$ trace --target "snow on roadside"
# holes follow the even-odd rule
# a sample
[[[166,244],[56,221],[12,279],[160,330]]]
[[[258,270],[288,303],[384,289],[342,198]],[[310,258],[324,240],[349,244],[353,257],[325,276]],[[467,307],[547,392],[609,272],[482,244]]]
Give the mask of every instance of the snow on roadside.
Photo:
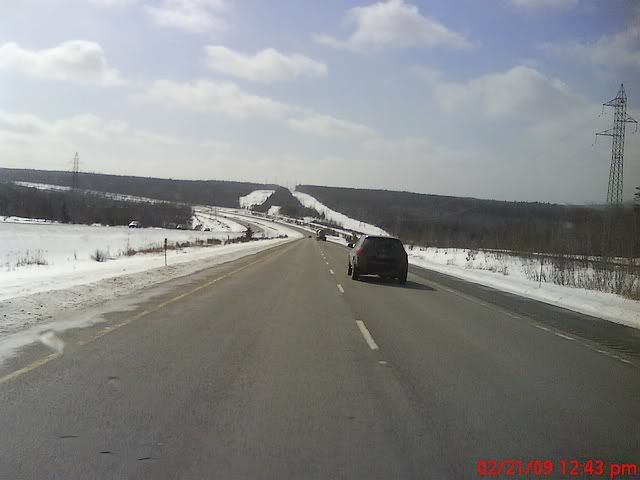
[[[525,277],[522,258],[504,254],[498,258],[484,256],[474,259],[470,257],[466,249],[420,248],[416,247],[412,250],[407,247],[410,263],[415,265],[508,292],[621,324],[640,329],[640,302],[624,298],[616,294],[546,283],[540,284]]]
[[[248,209],[252,207],[258,205],[262,205],[275,191],[273,190],[255,190],[245,196],[239,197],[239,203],[241,208]]]
[[[169,258],[169,266],[165,268],[163,255],[146,255],[108,262],[102,265],[108,268],[115,267],[110,276],[101,278],[91,275],[80,278],[85,281],[70,288],[65,288],[64,276],[54,278],[49,280],[49,288],[38,293],[0,301],[0,363],[22,347],[38,341],[42,333],[48,331],[61,332],[69,329],[85,327],[103,321],[101,315],[95,312],[105,303],[138,291],[142,297],[144,289],[174,278],[185,276],[218,265],[266,250],[290,241],[290,239],[270,239],[258,241],[203,248],[189,248],[179,253],[173,252]]]
[[[281,206],[278,206],[274,205],[270,207],[267,213],[267,215],[272,216],[276,216],[280,214]]]
[[[373,235],[389,236],[389,234],[377,226],[373,225],[353,219],[341,213],[335,211],[326,206],[310,195],[302,192],[292,191],[292,193],[300,202],[304,206],[316,210],[319,214],[323,214],[326,219],[336,223],[348,230],[353,230],[362,233]]]
[[[162,246],[166,237],[170,243],[204,241],[210,238],[221,240],[239,237],[242,233],[224,232],[201,232],[186,230],[174,230],[156,228],[132,229],[125,227],[111,227],[63,224],[20,224],[0,223],[0,300],[50,289],[53,284],[58,288],[65,288],[148,268],[153,268],[153,254],[139,254],[132,256],[123,256],[130,249],[136,250]],[[113,258],[105,262],[97,262],[90,257],[98,250]],[[180,253],[175,250],[169,252],[170,257],[182,258]]]
[[[219,214],[214,207],[200,206],[196,206],[194,209],[194,215],[195,223],[201,224],[205,227],[209,227],[214,232],[230,232],[239,233],[243,232],[247,229],[242,225],[227,218],[223,215]]]

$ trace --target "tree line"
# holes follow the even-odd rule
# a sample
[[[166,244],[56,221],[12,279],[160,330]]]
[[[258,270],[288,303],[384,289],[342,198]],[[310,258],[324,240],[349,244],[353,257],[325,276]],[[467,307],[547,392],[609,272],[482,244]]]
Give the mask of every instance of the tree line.
[[[182,180],[147,177],[126,176],[80,172],[78,178],[78,188],[84,189],[146,197],[173,202],[209,205],[215,205],[224,207],[239,208],[239,197],[244,196],[255,190],[264,189],[275,189],[275,186],[244,182],[208,180]],[[0,182],[20,181],[51,184],[66,186],[72,186],[73,177],[71,172],[65,171],[56,171],[21,169],[0,168]]]
[[[96,194],[79,191],[51,191],[19,186],[11,183],[0,183],[0,215],[44,219],[66,223],[82,224],[125,225],[134,220],[141,222],[144,227],[159,227],[182,224],[191,225],[192,208],[188,205],[163,202],[151,203],[111,199]]]
[[[613,208],[590,206],[573,206],[536,202],[513,202],[389,191],[301,185],[297,190],[310,194],[330,208],[362,221],[374,224],[410,243],[433,246],[463,248],[499,249],[527,252],[629,257],[640,255],[640,219],[631,206]]]

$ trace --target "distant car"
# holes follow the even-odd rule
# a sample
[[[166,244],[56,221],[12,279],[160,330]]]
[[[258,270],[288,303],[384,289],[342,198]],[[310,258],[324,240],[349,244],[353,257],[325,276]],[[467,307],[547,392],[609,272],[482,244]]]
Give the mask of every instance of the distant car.
[[[349,252],[348,259],[348,274],[354,280],[358,280],[361,275],[378,275],[384,279],[395,279],[401,284],[405,284],[407,279],[408,269],[408,256],[400,239],[392,237],[387,237],[367,235],[363,235],[357,242]]]
[[[204,227],[203,231],[206,232],[210,232],[211,230],[211,228],[209,227]]]
[[[142,224],[138,221],[131,221],[128,225],[129,228],[142,228]]]
[[[316,233],[316,240],[321,241],[326,241],[326,230],[324,229],[318,229]]]

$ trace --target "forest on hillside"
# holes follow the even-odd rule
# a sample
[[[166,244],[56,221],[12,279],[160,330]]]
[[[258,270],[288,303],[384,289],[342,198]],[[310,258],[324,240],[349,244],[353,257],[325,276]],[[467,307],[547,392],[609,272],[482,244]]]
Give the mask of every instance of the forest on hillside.
[[[19,186],[11,183],[0,183],[0,215],[44,219],[66,223],[82,224],[125,225],[134,220],[141,222],[143,226],[148,227],[152,226],[161,227],[171,224],[191,225],[192,210],[190,206],[165,202],[136,202],[111,199],[95,194],[72,190],[64,191],[51,191]]]
[[[391,191],[300,185],[297,190],[312,195],[330,208],[363,221],[374,224],[407,241],[422,245],[465,248],[503,249],[524,252],[581,254],[585,255],[640,256],[640,215],[630,207],[611,209],[600,207],[572,206],[534,202],[514,202]]]
[[[82,189],[125,194],[175,202],[195,204],[215,205],[224,207],[239,208],[239,197],[246,195],[255,190],[262,189],[276,189],[274,185],[264,185],[252,183],[210,180],[181,180],[112,175],[79,172],[78,188]],[[0,182],[21,181],[68,186],[72,186],[72,173],[67,171],[55,171],[0,168]]]
[[[289,189],[282,187],[277,187],[274,192],[263,204],[254,206],[252,209],[256,211],[266,213],[273,206],[281,206],[280,214],[295,218],[310,217],[317,217],[319,213],[314,210],[304,207],[291,193]]]

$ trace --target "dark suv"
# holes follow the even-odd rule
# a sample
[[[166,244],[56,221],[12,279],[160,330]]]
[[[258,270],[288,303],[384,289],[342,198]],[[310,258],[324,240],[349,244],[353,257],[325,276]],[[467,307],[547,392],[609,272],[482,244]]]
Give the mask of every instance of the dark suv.
[[[360,275],[375,274],[385,279],[396,278],[400,284],[406,283],[408,270],[408,261],[407,254],[402,243],[398,238],[364,235],[358,241],[349,252],[349,256],[348,273],[354,280],[358,280]]]

